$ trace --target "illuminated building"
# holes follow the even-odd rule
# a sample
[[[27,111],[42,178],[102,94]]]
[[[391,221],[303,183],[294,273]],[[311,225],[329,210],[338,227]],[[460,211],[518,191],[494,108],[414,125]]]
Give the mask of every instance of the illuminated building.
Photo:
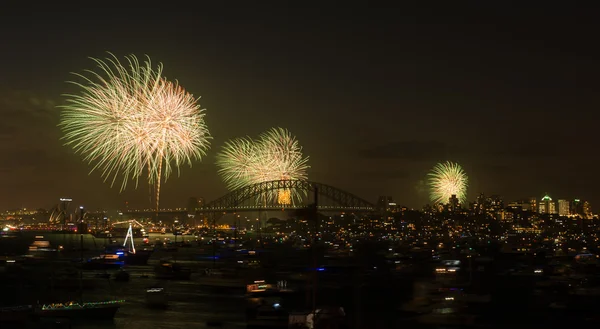
[[[501,210],[496,213],[496,218],[500,220],[505,221],[511,222],[515,219],[515,215],[513,212],[504,210]]]
[[[477,197],[476,203],[474,205],[474,210],[476,214],[481,214],[485,213],[485,196],[483,193],[479,193],[481,194]]]
[[[493,195],[486,199],[486,207],[489,212],[494,213],[498,212],[504,208],[504,203],[501,197],[497,195]]]
[[[556,208],[555,203],[551,198],[549,195],[545,195],[540,201],[539,206],[539,213],[542,214],[555,214],[556,212]]]
[[[537,198],[535,197],[531,197],[529,200],[529,210],[533,212],[537,212]]]
[[[582,203],[580,199],[574,199],[571,204],[570,214],[574,216],[582,216],[584,212],[583,211],[583,201]]]
[[[455,194],[453,194],[449,199],[449,208],[451,211],[455,211],[459,209],[459,204],[460,206],[459,200]]]
[[[583,212],[584,218],[589,219],[591,219],[593,216],[590,203],[588,201],[584,201],[583,204]]]
[[[390,196],[381,196],[378,198],[377,207],[378,211],[379,211],[383,213],[393,213],[397,212],[398,208],[397,204],[394,202],[392,197]]]
[[[570,215],[575,216],[579,216],[583,218],[590,219],[593,217],[593,216],[590,203],[587,201],[583,201],[579,199],[574,199],[570,204]]]
[[[568,200],[567,200],[562,199],[558,200],[558,212],[559,216],[566,216],[570,215],[570,204]]]
[[[515,201],[508,203],[507,207],[513,210],[520,211],[531,211],[531,202],[527,200],[518,200],[520,201]]]

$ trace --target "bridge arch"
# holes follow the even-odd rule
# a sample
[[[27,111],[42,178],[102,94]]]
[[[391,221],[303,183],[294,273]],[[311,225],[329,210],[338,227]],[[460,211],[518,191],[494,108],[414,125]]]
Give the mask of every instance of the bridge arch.
[[[329,185],[305,180],[274,180],[255,184],[240,188],[232,191],[219,198],[208,203],[199,210],[199,212],[225,212],[245,210],[264,209],[260,206],[248,207],[244,207],[243,204],[246,200],[257,197],[269,191],[286,189],[302,191],[306,194],[310,193],[317,193],[319,197],[324,197],[329,200],[334,204],[327,204],[319,202],[318,209],[322,211],[343,211],[366,212],[375,211],[375,206],[371,203],[353,194]],[[285,206],[279,205],[278,208],[293,209],[300,208],[300,206],[291,205]]]

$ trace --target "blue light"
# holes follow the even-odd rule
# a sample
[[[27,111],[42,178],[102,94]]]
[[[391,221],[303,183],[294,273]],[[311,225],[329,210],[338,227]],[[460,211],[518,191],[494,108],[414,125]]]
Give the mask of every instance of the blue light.
[[[120,252],[122,251],[115,253],[118,255],[124,255],[124,252]]]
[[[325,271],[325,268],[321,267],[316,269],[318,270],[316,271]]]

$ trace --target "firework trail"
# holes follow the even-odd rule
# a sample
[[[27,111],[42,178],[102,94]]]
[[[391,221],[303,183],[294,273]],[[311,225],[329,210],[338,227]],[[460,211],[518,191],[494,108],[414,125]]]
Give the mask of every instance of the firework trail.
[[[89,70],[84,71],[89,75],[75,74],[83,82],[70,82],[81,89],[81,94],[65,94],[66,102],[62,107],[61,120],[59,124],[64,134],[65,145],[71,146],[87,162],[92,165],[92,172],[98,170],[106,181],[110,179],[112,187],[120,178],[121,191],[126,188],[128,180],[133,179],[137,187],[140,178],[146,171],[149,184],[155,187],[155,204],[157,211],[159,206],[161,181],[166,181],[175,169],[179,174],[179,167],[183,164],[191,165],[193,160],[200,160],[210,145],[210,135],[204,121],[204,111],[197,103],[197,99],[176,83],[168,81],[162,77],[162,63],[154,69],[149,57],[142,65],[134,55],[126,57],[127,65],[122,64],[112,53],[110,57],[104,60],[91,58],[96,63],[99,73]]]
[[[301,147],[295,137],[288,130],[281,128],[273,128],[259,136],[256,140],[248,137],[235,139],[226,143],[222,150],[217,154],[217,165],[219,169],[219,173],[229,189],[232,190],[263,182],[279,180],[307,180],[308,158],[303,156]],[[283,189],[271,191],[258,197],[260,202],[274,202],[281,205],[288,205],[293,204],[301,199],[305,191]]]
[[[435,203],[448,203],[451,196],[456,194],[456,197],[463,205],[466,201],[466,192],[468,184],[468,177],[459,164],[448,161],[444,163],[438,163],[431,171],[428,175],[429,176],[430,200]]]

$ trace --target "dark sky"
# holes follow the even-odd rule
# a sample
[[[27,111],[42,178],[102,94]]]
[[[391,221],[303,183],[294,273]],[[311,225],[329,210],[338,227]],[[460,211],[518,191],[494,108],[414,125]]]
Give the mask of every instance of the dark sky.
[[[513,8],[505,4],[494,8],[438,8],[434,11],[403,8],[247,8],[225,9],[182,7],[178,11],[165,8],[131,9],[56,9],[52,11],[0,10],[0,207],[51,207],[60,196],[69,196],[90,207],[118,208],[127,200],[134,206],[149,206],[147,185],[121,193],[103,182],[97,173],[88,174],[90,167],[61,143],[57,125],[61,93],[73,90],[64,81],[71,79],[69,73],[94,67],[88,56],[103,57],[108,50],[119,56],[149,54],[154,61],[164,63],[166,78],[178,80],[189,92],[202,97],[201,104],[207,111],[206,121],[214,138],[212,147],[204,161],[182,170],[180,178],[174,176],[163,186],[163,206],[185,206],[188,196],[201,196],[210,201],[226,192],[216,172],[214,155],[224,141],[237,136],[255,135],[274,126],[286,127],[296,134],[310,160],[309,178],[347,190],[373,202],[378,195],[392,195],[399,203],[418,208],[428,201],[422,182],[428,170],[438,161],[457,160],[470,175],[469,199],[480,192],[503,195],[508,200],[550,193],[554,198],[582,198],[600,206],[597,135],[599,99],[598,30],[591,10],[564,8]]]

